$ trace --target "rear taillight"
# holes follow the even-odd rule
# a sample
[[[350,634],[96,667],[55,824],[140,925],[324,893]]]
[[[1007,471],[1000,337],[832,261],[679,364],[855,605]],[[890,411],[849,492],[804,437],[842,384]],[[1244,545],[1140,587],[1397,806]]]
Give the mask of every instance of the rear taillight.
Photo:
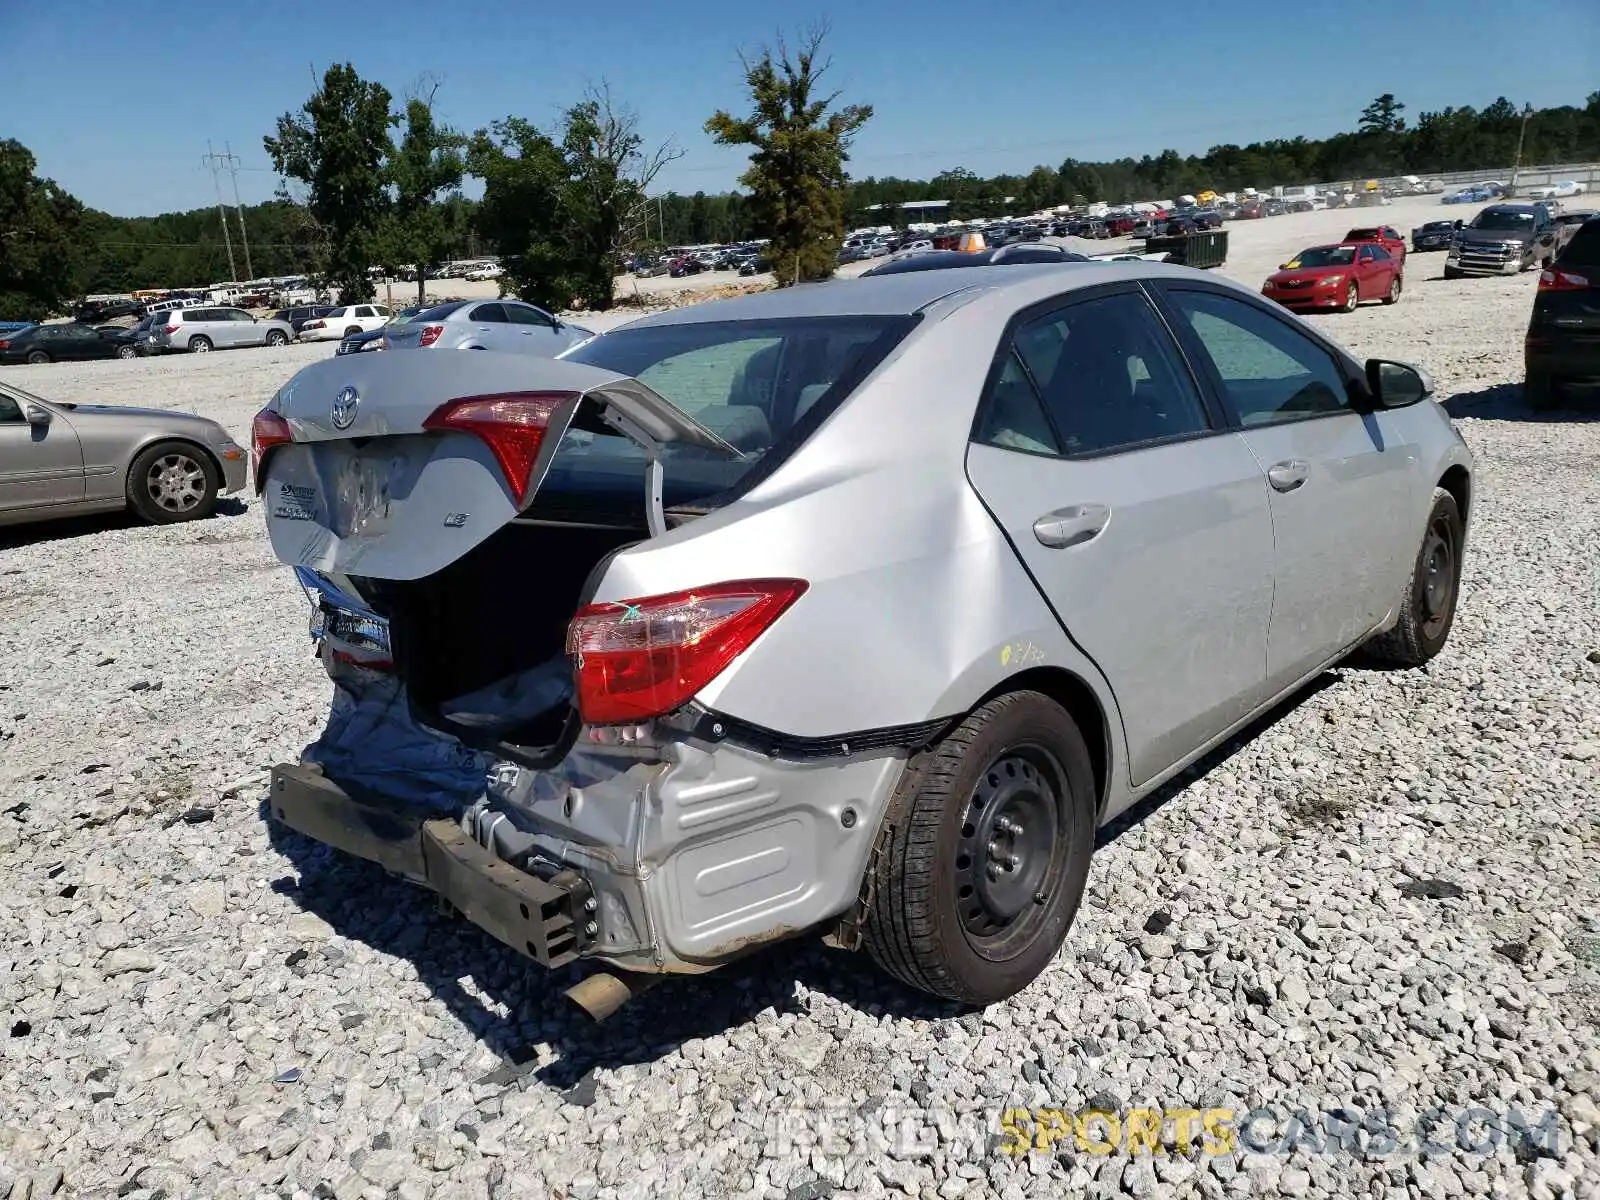
[[[1591,285],[1588,277],[1554,267],[1550,267],[1542,270],[1538,286],[1538,291],[1575,291],[1588,289]]]
[[[0,339],[0,351],[8,349],[10,344],[9,340]]]
[[[799,579],[769,579],[732,582],[638,600],[588,605],[570,623],[566,650],[574,662],[578,706],[582,719],[589,724],[627,724],[648,720],[675,711],[714,680],[805,592],[807,584]]]
[[[321,320],[306,321],[302,326],[302,331],[310,329],[317,329],[324,328],[326,323]]]
[[[480,438],[492,452],[504,475],[516,505],[520,508],[537,483],[531,476],[552,417],[558,407],[574,398],[575,392],[528,392],[497,394],[446,401],[423,421],[423,429],[436,432],[451,431],[470,433]]]
[[[181,327],[176,324],[168,324],[163,327],[163,332],[169,335],[177,333]]]
[[[420,333],[419,346],[426,347],[433,345],[443,333],[444,325],[428,325],[421,328]]]
[[[256,492],[260,493],[264,485],[263,466],[267,453],[274,447],[292,442],[292,431],[287,421],[281,414],[269,409],[263,409],[255,415],[252,424],[252,455]]]

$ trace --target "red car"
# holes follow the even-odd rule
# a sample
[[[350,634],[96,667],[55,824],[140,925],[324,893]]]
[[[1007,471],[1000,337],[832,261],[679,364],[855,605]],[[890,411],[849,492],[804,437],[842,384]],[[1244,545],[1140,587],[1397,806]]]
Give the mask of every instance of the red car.
[[[1375,242],[1382,245],[1399,264],[1402,271],[1407,250],[1406,238],[1396,229],[1388,226],[1351,229],[1342,240],[1347,243],[1358,242]]]
[[[1331,308],[1352,312],[1361,301],[1377,299],[1388,305],[1398,302],[1402,287],[1401,264],[1376,242],[1348,242],[1309,248],[1291,260],[1265,281],[1263,295],[1291,309]]]

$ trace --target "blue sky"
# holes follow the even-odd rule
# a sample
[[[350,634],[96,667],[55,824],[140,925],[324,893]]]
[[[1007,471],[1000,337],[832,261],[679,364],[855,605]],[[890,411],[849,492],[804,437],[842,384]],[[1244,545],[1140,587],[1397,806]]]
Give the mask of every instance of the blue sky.
[[[260,138],[311,92],[313,70],[346,59],[400,96],[426,71],[443,79],[436,108],[446,121],[469,130],[511,113],[546,124],[589,83],[608,80],[615,95],[638,109],[650,141],[673,140],[686,154],[658,180],[658,189],[719,191],[734,186],[744,155],[712,144],[701,127],[712,110],[744,107],[738,53],[817,17],[831,22],[832,80],[850,100],[872,103],[878,114],[857,140],[851,173],[925,178],[959,165],[986,175],[1075,158],[1097,159],[1301,134],[1319,136],[1353,126],[1361,107],[1380,92],[1394,92],[1413,117],[1424,109],[1491,102],[1499,94],[1540,106],[1574,102],[1600,85],[1600,4],[1589,0],[1365,0],[1228,0],[1131,6],[1023,0],[989,6],[945,0],[856,3],[812,10],[720,0],[643,0],[554,4],[521,0],[383,0],[351,6],[326,0],[180,6],[203,20],[129,0],[79,0],[71,6],[7,0],[0,52],[11,98],[3,133],[30,146],[46,174],[95,207],[121,215],[153,214],[214,203],[211,175],[200,166],[207,139],[240,155],[239,186],[246,203],[270,197],[276,183]]]

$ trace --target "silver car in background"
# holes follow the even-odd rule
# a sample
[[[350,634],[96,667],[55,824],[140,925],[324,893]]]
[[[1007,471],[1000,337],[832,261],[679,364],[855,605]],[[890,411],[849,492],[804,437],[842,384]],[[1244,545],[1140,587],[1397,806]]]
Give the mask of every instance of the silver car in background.
[[[269,803],[278,822],[422,882],[492,934],[546,966],[590,958],[612,965],[570,993],[597,1017],[660,973],[705,971],[771,941],[812,931],[870,956],[904,983],[967,1004],[1009,997],[1045,969],[1066,938],[1085,886],[1096,830],[1352,651],[1402,666],[1426,663],[1450,636],[1473,495],[1473,458],[1418,368],[1382,359],[1362,362],[1251,291],[1197,270],[1150,263],[1083,263],[917,272],[800,287],[644,317],[547,363],[506,355],[359,355],[305,367],[256,418],[257,479],[274,549],[316,596],[316,631],[337,695],[326,731],[298,763],[274,767]]]
[[[246,453],[216,422],[187,413],[109,405],[54,403],[10,385],[0,385],[0,526],[128,508],[148,522],[166,524],[210,516],[220,495],[241,490],[247,481]]]
[[[386,349],[460,349],[491,350],[554,357],[595,336],[592,331],[563,321],[540,308],[512,299],[490,301],[451,301],[412,315],[403,325],[384,327],[382,334]]]
[[[149,343],[151,352],[208,352],[212,350],[254,346],[284,346],[295,338],[294,330],[288,322],[269,318],[259,319],[242,309],[234,307],[195,307],[173,310],[165,314],[165,322],[152,324]]]

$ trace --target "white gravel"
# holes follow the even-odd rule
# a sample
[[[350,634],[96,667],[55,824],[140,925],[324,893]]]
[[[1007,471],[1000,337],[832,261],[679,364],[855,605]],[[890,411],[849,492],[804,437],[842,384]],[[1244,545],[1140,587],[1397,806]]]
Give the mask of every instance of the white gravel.
[[[0,533],[0,1174],[0,1196],[143,1197],[820,1197],[824,1196],[1600,1196],[1600,424],[1572,412],[1530,420],[1514,387],[1533,279],[1440,281],[1438,254],[1412,263],[1402,304],[1316,319],[1357,351],[1412,359],[1430,368],[1479,458],[1479,492],[1461,610],[1449,650],[1421,673],[1340,670],[1102,847],[1068,952],[1023,996],[978,1015],[958,1015],[886,985],[863,960],[790,945],[717,977],[658,988],[598,1031],[571,1019],[555,1000],[571,976],[548,977],[377,871],[269,832],[260,815],[265,767],[294,755],[319,727],[330,691],[305,639],[305,601],[272,557],[249,496],[209,522],[162,530],[107,519]],[[1010,1107],[1384,1109],[1404,1132],[1419,1111],[1447,1109],[1438,1156],[1383,1150],[1209,1155],[1168,1142],[1163,1154],[993,1154],[994,1113]],[[327,346],[6,371],[5,378],[58,399],[168,405],[217,416],[238,438],[276,384]],[[1232,272],[1252,282],[1303,245],[1340,234],[1351,214],[1313,214],[1235,225]],[[1463,1152],[1449,1122],[1466,1107],[1561,1119],[1555,1153]],[[1401,228],[1451,208],[1399,204],[1380,213]]]

